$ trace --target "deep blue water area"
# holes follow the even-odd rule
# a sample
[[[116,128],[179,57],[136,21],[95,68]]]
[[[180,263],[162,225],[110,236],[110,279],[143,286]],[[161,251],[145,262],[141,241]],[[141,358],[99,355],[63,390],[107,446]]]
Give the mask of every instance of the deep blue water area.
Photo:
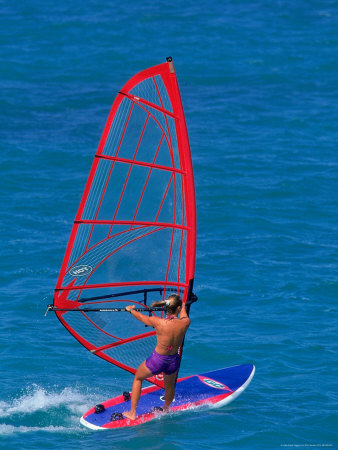
[[[35,0],[0,3],[0,39],[1,257],[0,261],[1,307],[0,448],[37,448],[196,449],[219,448],[269,449],[287,446],[338,446],[337,382],[338,212],[338,82],[338,5],[336,1],[201,1],[79,1],[61,2]],[[220,409],[195,411],[172,415],[133,429],[102,433],[90,431],[79,425],[79,417],[94,404],[130,388],[133,377],[85,351],[51,313],[44,318],[45,307],[51,300],[73,221],[98,143],[115,94],[134,73],[164,61],[169,54],[174,58],[190,139],[196,186],[198,225],[195,288],[200,300],[191,309],[192,324],[187,336],[181,370],[183,376],[249,362],[256,364],[256,375],[245,393],[233,403]]]

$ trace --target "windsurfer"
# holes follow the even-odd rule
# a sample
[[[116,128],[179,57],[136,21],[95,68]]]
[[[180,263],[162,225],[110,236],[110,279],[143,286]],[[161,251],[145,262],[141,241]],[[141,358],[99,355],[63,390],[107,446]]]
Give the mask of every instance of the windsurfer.
[[[178,354],[179,347],[181,346],[186,332],[190,324],[190,320],[186,311],[185,305],[182,301],[179,295],[174,294],[168,297],[168,299],[160,302],[155,302],[150,306],[155,307],[160,307],[165,306],[166,318],[163,319],[156,316],[149,317],[135,310],[135,305],[127,306],[126,309],[138,320],[149,326],[155,328],[157,336],[157,344],[151,356],[142,363],[137,370],[132,387],[131,402],[131,410],[122,414],[127,417],[135,421],[136,415],[136,408],[140,398],[142,383],[145,379],[163,372],[164,373],[165,401],[163,409],[165,413],[169,412],[169,407],[174,398],[178,367],[180,358]]]

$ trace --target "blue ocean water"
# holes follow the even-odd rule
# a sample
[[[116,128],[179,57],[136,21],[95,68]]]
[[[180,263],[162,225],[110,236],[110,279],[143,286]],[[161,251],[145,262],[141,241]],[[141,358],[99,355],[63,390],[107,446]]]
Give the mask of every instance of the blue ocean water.
[[[0,447],[5,448],[84,448],[101,447],[134,449],[279,448],[286,446],[337,446],[337,381],[338,212],[337,203],[338,181],[337,132],[338,96],[338,6],[336,1],[230,1],[142,2],[86,1],[60,2],[35,0],[0,3],[0,74],[1,216],[1,312]],[[91,355],[71,337],[51,313],[45,318],[46,303],[50,303],[72,224],[95,151],[115,94],[128,78],[140,70],[164,61],[166,56],[173,55],[185,109],[195,171],[198,223],[198,244],[195,289],[200,299],[191,310],[192,325],[187,337],[181,376],[248,362],[256,364],[256,374],[247,391],[232,404],[219,410],[194,411],[166,417],[134,429],[102,433],[92,432],[79,425],[79,416],[95,403],[114,396],[129,388],[133,377]]]

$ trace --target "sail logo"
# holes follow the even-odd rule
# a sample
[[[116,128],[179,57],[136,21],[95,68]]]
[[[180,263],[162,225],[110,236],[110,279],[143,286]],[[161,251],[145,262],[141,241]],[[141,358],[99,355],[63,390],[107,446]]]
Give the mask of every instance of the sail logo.
[[[231,389],[227,386],[217,381],[213,380],[209,378],[199,376],[200,381],[207,385],[216,389],[226,390],[231,391]]]
[[[69,272],[69,274],[75,277],[78,277],[87,275],[93,271],[92,267],[88,265],[80,265],[72,268]]]

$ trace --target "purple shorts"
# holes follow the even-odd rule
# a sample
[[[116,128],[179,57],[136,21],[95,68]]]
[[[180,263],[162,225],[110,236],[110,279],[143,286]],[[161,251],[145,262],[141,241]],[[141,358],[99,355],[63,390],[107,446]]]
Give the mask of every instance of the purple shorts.
[[[159,373],[163,372],[168,375],[173,373],[178,370],[179,362],[180,359],[178,353],[171,355],[160,355],[154,350],[151,356],[147,359],[146,359],[145,363],[147,367],[152,373],[154,375],[161,374]]]

